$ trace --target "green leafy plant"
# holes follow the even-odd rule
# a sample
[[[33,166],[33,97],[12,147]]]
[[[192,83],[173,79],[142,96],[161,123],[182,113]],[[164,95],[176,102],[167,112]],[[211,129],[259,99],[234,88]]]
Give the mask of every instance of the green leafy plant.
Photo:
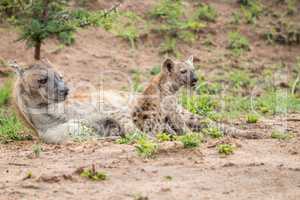
[[[209,136],[213,138],[220,138],[224,136],[223,132],[218,128],[216,127],[211,127],[203,129],[203,131],[202,131],[204,134]]]
[[[183,135],[178,137],[178,140],[182,142],[185,149],[186,148],[194,148],[199,146],[202,141],[202,138],[200,134],[198,133],[191,133],[189,134]]]
[[[250,74],[245,71],[238,70],[234,70],[230,73],[229,74],[229,79],[234,87],[238,89],[245,88],[247,88],[252,85],[254,81],[251,79]]]
[[[197,17],[192,16],[188,17],[184,10],[183,4],[181,0],[161,0],[159,4],[154,7],[150,14],[151,19],[155,20],[151,29],[152,31],[161,35],[165,38],[163,43],[161,44],[160,53],[165,54],[172,54],[178,56],[176,48],[177,40],[185,42],[193,42],[197,38],[195,33],[207,26],[203,23],[201,23]]]
[[[200,6],[196,12],[196,15],[198,19],[207,21],[214,22],[216,19],[218,15],[216,10],[211,6],[208,4],[204,4],[200,5]]]
[[[246,122],[249,123],[257,123],[258,121],[258,116],[255,114],[248,114],[247,117]]]
[[[250,45],[248,39],[244,36],[242,35],[238,32],[229,32],[228,37],[228,39],[229,43],[228,48],[232,50],[234,54],[238,56],[242,54],[245,51],[250,51]]]
[[[278,131],[273,131],[271,134],[271,138],[280,140],[284,140],[291,139],[293,136],[290,134],[286,132]]]
[[[246,21],[246,23],[255,23],[258,18],[261,14],[263,10],[262,4],[258,1],[254,0],[245,1],[241,7],[241,11]]]
[[[140,156],[144,157],[149,158],[154,156],[158,149],[158,145],[149,139],[147,138],[142,138],[138,140],[137,141],[136,147],[135,145],[136,150]]]
[[[234,153],[234,149],[233,145],[229,144],[221,144],[217,146],[218,150],[218,151],[220,154],[229,155]]]
[[[93,181],[103,181],[107,179],[107,177],[106,173],[102,172],[100,172],[96,171],[94,164],[91,169],[84,169],[80,174],[81,177],[85,177]]]
[[[166,133],[158,133],[156,136],[156,137],[159,142],[169,141],[173,140],[172,139],[171,135],[170,135]]]

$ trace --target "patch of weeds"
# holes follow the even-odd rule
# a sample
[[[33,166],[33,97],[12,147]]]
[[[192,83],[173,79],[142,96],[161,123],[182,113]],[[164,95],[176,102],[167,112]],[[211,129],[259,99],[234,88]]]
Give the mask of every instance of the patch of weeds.
[[[232,154],[234,153],[234,149],[233,145],[229,144],[221,144],[217,146],[219,154],[228,155]]]
[[[212,95],[219,94],[222,90],[222,84],[218,82],[209,83],[207,82],[203,79],[204,80],[201,80],[199,84],[198,84],[196,88],[197,94],[201,95],[206,94]]]
[[[247,3],[243,3],[243,5],[241,5],[241,11],[243,15],[246,22],[247,23],[251,24],[256,23],[256,21],[261,14],[263,10],[263,6],[262,5],[259,1],[253,0],[251,1],[247,1]]]
[[[147,30],[146,22],[139,16],[133,12],[123,12],[125,13],[120,13],[112,25],[112,27],[111,31],[117,35],[118,36],[126,40],[130,43],[132,48],[135,48],[135,44],[142,33],[147,31],[146,28]]]
[[[189,133],[191,134],[186,134],[178,137],[178,140],[183,143],[184,148],[194,148],[199,146],[202,141],[202,138],[200,134],[198,133]]]
[[[24,128],[21,122],[17,119],[16,114],[9,110],[0,109],[0,142],[5,143],[12,141],[18,141],[32,139],[28,136],[22,136],[21,133],[23,132]]]
[[[220,99],[222,106],[220,109],[220,111],[222,118],[229,119],[238,117],[242,115],[242,114],[250,111],[252,107],[251,106],[251,100],[247,95],[246,97],[238,95],[226,95],[224,98]]]
[[[150,74],[153,76],[158,75],[161,71],[161,70],[160,66],[155,66],[150,70]]]
[[[250,74],[244,71],[238,70],[233,70],[229,75],[229,79],[234,87],[238,89],[244,88],[248,88],[253,82],[253,81],[250,76]]]
[[[135,132],[133,133],[126,134],[124,137],[122,137],[116,141],[119,144],[132,144],[137,143],[135,142],[139,140],[147,137],[146,134],[139,132]]]
[[[209,117],[213,115],[214,114],[214,110],[217,108],[218,104],[213,98],[211,95],[204,94],[200,95],[194,95],[188,96],[190,95],[183,94],[181,97],[180,101],[184,108],[195,114],[198,114],[203,116],[207,116]]]
[[[9,102],[11,93],[12,93],[12,88],[11,83],[12,82],[9,81],[5,82],[3,86],[0,89],[0,107],[5,105]]]
[[[222,138],[224,135],[223,133],[219,128],[215,127],[211,127],[203,129],[203,131],[202,131],[204,134],[216,139],[218,138]]]
[[[265,93],[261,96],[256,99],[256,105],[259,110],[263,110],[265,113],[274,114],[286,113],[300,110],[300,99],[297,98],[292,94],[288,92],[281,90],[270,90]]]
[[[281,20],[276,23],[269,26],[269,29],[265,32],[263,34],[263,38],[264,38],[271,43],[275,42],[279,44],[286,45],[295,45],[300,44],[300,27],[298,23],[294,23],[287,21],[286,21]]]
[[[208,4],[202,4],[198,9],[197,8],[196,15],[198,19],[207,21],[211,22],[215,22],[218,15],[217,12],[214,7],[213,7]]]
[[[278,131],[273,131],[271,134],[271,138],[281,140],[285,140],[290,139],[294,136],[293,135],[286,132]]]
[[[135,147],[138,154],[139,155],[146,158],[150,158],[154,156],[158,149],[158,144],[154,143],[154,142],[147,138],[142,138],[138,140]]]
[[[233,12],[232,14],[232,18],[231,23],[234,24],[239,25],[240,23],[241,16],[240,12]]]
[[[287,14],[290,15],[295,15],[293,14],[297,13],[297,0],[287,0]]]
[[[92,169],[84,169],[80,174],[81,177],[85,177],[93,181],[103,181],[107,179],[107,177],[106,173],[102,172],[100,172],[96,171],[94,166],[93,165]]]
[[[258,115],[254,114],[251,114],[251,113],[247,115],[247,117],[246,122],[249,123],[257,123],[258,121]]]
[[[149,14],[153,22],[152,31],[159,34],[164,38],[164,42],[161,44],[161,48],[160,53],[165,54],[170,54],[178,56],[176,48],[176,42],[177,40],[185,42],[192,42],[196,40],[197,32],[207,26],[194,16],[190,17],[186,16],[188,15],[184,12],[184,6],[181,0],[161,0],[159,4],[155,6]]]
[[[234,55],[240,56],[244,51],[250,51],[250,45],[248,39],[244,36],[240,34],[241,33],[234,31],[236,32],[229,32],[228,37],[229,44],[228,47],[230,49],[233,51]]]
[[[169,141],[173,140],[172,139],[171,135],[170,135],[166,133],[158,133],[156,136],[156,137],[159,142]]]

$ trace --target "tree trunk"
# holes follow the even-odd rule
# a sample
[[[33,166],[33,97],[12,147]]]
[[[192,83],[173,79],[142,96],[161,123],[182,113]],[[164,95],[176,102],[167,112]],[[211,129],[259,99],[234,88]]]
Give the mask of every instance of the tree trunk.
[[[35,50],[34,55],[35,60],[40,60],[41,45],[41,42],[37,42],[35,46]]]

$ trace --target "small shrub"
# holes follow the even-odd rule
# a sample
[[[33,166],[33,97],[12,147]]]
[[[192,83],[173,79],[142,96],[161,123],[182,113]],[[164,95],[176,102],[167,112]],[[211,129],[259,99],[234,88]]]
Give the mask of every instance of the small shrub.
[[[224,136],[223,132],[218,128],[214,127],[210,127],[210,128],[203,129],[203,132],[204,134],[209,136],[213,138],[220,138]]]
[[[278,131],[273,131],[271,134],[271,138],[281,140],[285,140],[289,139],[293,137],[292,135],[286,132]]]
[[[157,144],[150,140],[146,138],[142,138],[138,140],[137,139],[137,143],[135,147],[139,155],[143,157],[148,158],[153,157],[156,152],[157,152],[158,146]]]
[[[258,121],[258,116],[255,114],[248,114],[247,117],[246,122],[249,123],[257,123]]]
[[[202,138],[200,134],[196,133],[191,133],[189,134],[183,135],[178,137],[178,140],[182,142],[185,149],[186,148],[194,148],[199,146],[202,141]]]
[[[156,137],[159,142],[170,141],[172,140],[172,138],[169,134],[165,133],[158,133],[156,136]]]
[[[196,15],[198,19],[207,21],[214,22],[216,20],[217,16],[217,11],[211,6],[207,4],[202,4],[198,9],[196,12]]]
[[[241,7],[241,12],[242,12],[244,17],[246,21],[246,23],[255,23],[258,18],[261,14],[263,10],[262,4],[255,0],[251,0],[253,1],[248,1],[244,3],[243,4]]]
[[[234,147],[230,144],[221,144],[217,146],[218,150],[218,151],[220,154],[229,155],[234,153]]]
[[[228,34],[228,38],[229,42],[228,48],[232,50],[234,54],[238,56],[242,54],[245,51],[249,51],[250,49],[250,45],[248,39],[244,36],[242,35],[238,32],[231,32]]]
[[[88,169],[82,170],[84,171],[80,173],[81,178],[82,177],[85,177],[93,181],[102,181],[107,179],[107,177],[106,173],[102,172],[100,172],[96,171],[94,166],[93,165],[92,169]]]

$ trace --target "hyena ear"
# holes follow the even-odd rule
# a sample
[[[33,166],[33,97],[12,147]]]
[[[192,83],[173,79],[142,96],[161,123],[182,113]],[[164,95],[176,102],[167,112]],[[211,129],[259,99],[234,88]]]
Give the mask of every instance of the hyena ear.
[[[193,65],[193,55],[191,55],[187,60],[186,62]]]
[[[17,64],[16,61],[10,61],[8,65],[15,70],[15,73],[18,74],[16,75],[21,77],[23,75],[24,71],[24,69]]]
[[[168,58],[163,62],[162,69],[163,72],[168,74],[174,72],[175,66],[175,65],[174,61],[169,58]]]

